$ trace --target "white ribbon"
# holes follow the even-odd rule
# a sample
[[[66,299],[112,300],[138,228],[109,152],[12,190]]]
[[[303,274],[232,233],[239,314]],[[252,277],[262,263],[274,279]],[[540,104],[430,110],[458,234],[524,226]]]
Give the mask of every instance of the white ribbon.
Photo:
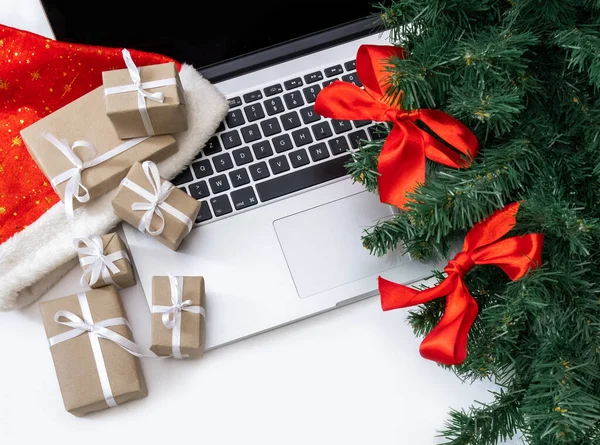
[[[137,357],[160,358],[149,351],[145,351],[137,344],[114,331],[107,329],[112,326],[125,325],[131,330],[129,323],[125,318],[119,317],[104,320],[94,323],[88,301],[85,293],[77,293],[78,299],[82,311],[83,319],[68,311],[61,310],[56,312],[54,316],[54,322],[73,329],[49,338],[50,347],[77,337],[83,334],[88,333],[95,362],[101,386],[105,400],[109,407],[117,406],[112,391],[105,363],[100,344],[100,338],[113,342],[129,353]]]
[[[97,157],[97,150],[91,142],[77,140],[70,146],[66,139],[59,139],[50,133],[42,132],[41,136],[49,142],[61,152],[74,167],[63,172],[51,179],[51,184],[55,187],[64,182],[68,181],[65,189],[64,200],[66,212],[69,218],[73,218],[73,200],[76,199],[83,204],[91,199],[88,190],[82,183],[82,173],[85,169],[93,167],[122,153],[145,140],[147,137],[136,138],[130,139],[124,143]],[[87,161],[83,161],[74,151],[79,147],[89,150],[93,158]],[[85,192],[80,195],[80,191]]]
[[[153,193],[149,192],[137,184],[126,178],[122,180],[121,184],[148,201],[146,202],[136,202],[131,205],[131,210],[136,211],[145,211],[138,225],[138,230],[145,232],[153,236],[158,236],[163,232],[165,225],[165,221],[161,209],[172,215],[186,225],[189,233],[192,229],[193,223],[190,218],[171,205],[165,202],[175,188],[169,181],[162,182],[156,164],[150,161],[144,161],[142,167],[145,175],[152,187]],[[152,219],[155,214],[160,218],[161,223],[158,229],[153,231],[150,227]]]
[[[112,275],[119,273],[120,269],[116,266],[115,262],[121,259],[125,259],[130,262],[127,252],[120,250],[112,253],[108,255],[104,255],[104,247],[101,236],[94,235],[88,238],[77,238],[73,241],[75,251],[81,255],[79,261],[84,272],[80,280],[80,286],[92,286],[96,284],[101,276],[106,285],[111,284],[118,288],[121,288],[113,280]],[[84,246],[79,246],[82,242]]]
[[[206,316],[204,307],[198,306],[192,306],[192,300],[187,300],[183,301],[183,277],[176,277],[169,274],[171,298],[172,306],[153,305],[151,309],[151,313],[162,313],[162,321],[165,327],[172,330],[172,347],[173,357],[180,359],[189,356],[181,354],[180,346],[181,340],[181,327],[182,311],[185,311],[196,314],[200,314],[204,318]]]
[[[138,68],[133,61],[128,49],[123,49],[122,54],[127,68],[133,84],[121,86],[105,88],[104,95],[117,94],[127,92],[137,91],[138,107],[146,132],[150,137],[155,134],[147,108],[146,99],[162,103],[165,98],[164,93],[160,92],[150,93],[145,89],[174,85],[178,86],[175,77],[142,83],[140,72]]]

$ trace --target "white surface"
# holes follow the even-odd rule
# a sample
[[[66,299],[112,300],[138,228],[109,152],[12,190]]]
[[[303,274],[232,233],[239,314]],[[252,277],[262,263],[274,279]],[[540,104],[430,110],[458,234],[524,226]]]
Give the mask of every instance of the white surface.
[[[377,298],[373,298],[210,352],[200,361],[180,361],[143,362],[150,393],[148,398],[82,418],[76,418],[64,411],[37,305],[18,312],[0,314],[0,336],[3,356],[0,374],[0,442],[17,444],[32,443],[61,444],[81,441],[87,445],[114,443],[178,443],[287,445],[298,444],[395,444],[426,445],[439,443],[435,432],[443,426],[449,407],[465,408],[474,400],[489,400],[488,384],[463,384],[450,372],[420,358],[417,340],[405,322],[405,311],[382,313]],[[37,0],[0,0],[0,22],[48,35],[48,28]],[[138,341],[147,345],[149,324],[143,313],[148,310],[140,285],[121,292],[128,314],[138,314],[131,319]],[[48,300],[77,290],[79,271],[75,268],[43,298]]]

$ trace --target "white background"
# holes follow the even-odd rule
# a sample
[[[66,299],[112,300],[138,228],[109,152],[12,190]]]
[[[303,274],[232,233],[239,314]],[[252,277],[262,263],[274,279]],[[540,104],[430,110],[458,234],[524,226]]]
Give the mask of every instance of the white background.
[[[463,383],[451,372],[421,358],[418,353],[419,339],[415,338],[407,324],[405,311],[382,312],[376,297],[207,353],[200,361],[143,361],[143,367],[150,393],[147,398],[82,418],[75,418],[64,410],[37,304],[21,311],[0,314],[0,442],[6,444],[66,444],[78,442],[87,445],[115,443],[170,444],[178,443],[287,445],[326,444],[428,445],[442,443],[437,433],[443,426],[450,408],[466,408],[475,400],[484,401],[492,399],[487,390],[495,388],[490,382]],[[25,29],[52,37],[51,31],[38,0],[0,0],[0,23]],[[147,345],[149,340],[148,310],[140,285],[121,292],[139,344]],[[74,269],[43,298],[50,299],[73,293],[79,278],[79,269]]]

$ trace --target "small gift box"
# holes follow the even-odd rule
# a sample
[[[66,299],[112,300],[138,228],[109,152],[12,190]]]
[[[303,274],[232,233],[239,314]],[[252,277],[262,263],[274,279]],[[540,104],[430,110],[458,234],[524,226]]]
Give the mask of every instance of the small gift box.
[[[73,209],[117,187],[135,161],[149,160],[160,162],[176,152],[177,148],[175,138],[169,135],[137,138],[124,141],[119,138],[105,112],[104,105],[103,88],[99,87],[22,130],[21,135],[30,153],[64,203],[68,215],[72,217]]]
[[[132,286],[136,284],[135,276],[127,250],[126,246],[117,233],[110,233],[102,236],[92,236],[88,238],[76,238],[74,241],[74,247],[79,257],[79,262],[83,270],[83,272],[80,282],[81,286],[88,286],[92,288],[97,288],[109,285],[113,285],[119,288],[124,288]]]
[[[133,342],[132,335],[119,294],[112,285],[41,303],[40,309],[66,411],[78,416],[112,407],[147,396],[147,390],[139,359],[133,354],[144,355],[140,347]]]
[[[154,276],[152,280],[152,299],[151,350],[159,356],[172,356],[179,359],[190,357],[200,357],[204,354],[205,334],[205,287],[203,277],[197,276]]]
[[[200,203],[172,184],[159,176],[158,167],[152,162],[146,160],[143,164],[135,163],[125,178],[121,183],[112,201],[112,205],[116,215],[140,230],[154,236],[161,242],[173,250],[177,250],[185,236],[190,232],[200,209]]]
[[[129,52],[125,49],[123,55],[127,68],[120,70],[106,71],[102,73],[106,107],[106,114],[112,122],[119,137],[123,139],[135,137],[177,133],[187,130],[187,118],[183,91],[176,66],[172,63],[146,66],[138,68],[134,63]]]

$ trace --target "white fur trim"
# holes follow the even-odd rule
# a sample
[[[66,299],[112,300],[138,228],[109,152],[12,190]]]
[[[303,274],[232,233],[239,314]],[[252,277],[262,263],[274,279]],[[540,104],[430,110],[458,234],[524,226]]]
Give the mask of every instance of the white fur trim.
[[[64,204],[60,202],[51,208],[32,224],[0,245],[0,277],[2,277],[0,288],[0,311],[6,311],[26,306],[37,300],[44,292],[73,267],[76,254],[72,246],[73,238],[107,233],[121,221],[114,213],[110,202],[115,191],[113,191],[76,210],[74,220],[70,221],[66,219]],[[167,179],[172,179],[186,166],[191,162],[200,149],[214,133],[228,111],[228,104],[224,96],[208,81],[201,76],[192,66],[184,64],[180,71],[180,77],[185,91],[186,108],[188,115],[188,128],[186,132],[175,135],[178,142],[178,152],[159,164],[160,175]]]

